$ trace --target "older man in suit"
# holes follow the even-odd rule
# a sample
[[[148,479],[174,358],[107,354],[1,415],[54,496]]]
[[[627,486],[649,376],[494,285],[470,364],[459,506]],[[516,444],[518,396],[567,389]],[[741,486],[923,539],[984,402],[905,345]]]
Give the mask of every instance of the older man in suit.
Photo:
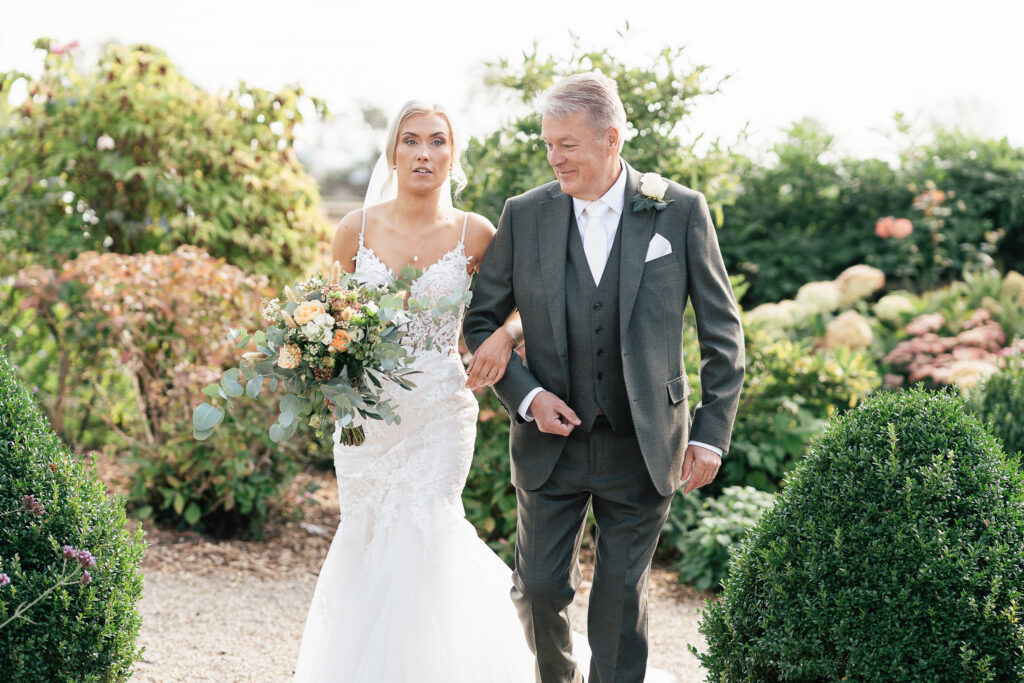
[[[517,489],[519,519],[512,593],[537,661],[537,678],[544,683],[581,681],[572,652],[568,609],[580,580],[578,554],[588,509],[592,505],[597,527],[597,548],[588,619],[591,683],[638,682],[644,679],[647,655],[647,588],[651,560],[675,490],[686,480],[685,494],[712,481],[728,448],[744,374],[744,342],[738,311],[703,195],[652,173],[640,174],[620,157],[627,118],[614,81],[597,72],[572,76],[554,85],[541,99],[542,133],[557,180],[506,201],[495,237],[483,261],[463,333],[474,350],[518,308],[527,345],[524,364],[515,353],[494,389],[513,419],[510,444],[513,482]],[[699,339],[702,397],[691,422],[687,399],[690,393],[682,350],[683,335],[695,333]],[[683,314],[688,298],[696,315],[696,330],[684,329]]]

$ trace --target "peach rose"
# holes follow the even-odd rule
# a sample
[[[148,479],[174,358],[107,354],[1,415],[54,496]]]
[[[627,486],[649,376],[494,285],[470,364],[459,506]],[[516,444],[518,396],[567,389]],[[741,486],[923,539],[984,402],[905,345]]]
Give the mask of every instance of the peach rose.
[[[323,303],[317,300],[302,302],[295,310],[293,314],[293,318],[298,325],[303,325],[311,321],[319,315],[326,313]]]
[[[890,236],[896,239],[903,239],[909,236],[913,231],[913,226],[911,221],[906,218],[898,218],[893,221],[889,232]]]
[[[892,225],[895,220],[893,216],[888,216],[877,220],[875,227],[875,232],[879,237],[884,239],[890,237]]]
[[[330,352],[343,352],[349,347],[350,341],[350,336],[346,331],[338,329],[334,333],[333,339],[330,343],[328,348]]]

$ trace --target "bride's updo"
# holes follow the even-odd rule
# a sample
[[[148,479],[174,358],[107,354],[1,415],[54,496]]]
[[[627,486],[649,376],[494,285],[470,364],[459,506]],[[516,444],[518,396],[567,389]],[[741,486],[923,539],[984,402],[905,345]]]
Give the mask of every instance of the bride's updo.
[[[454,196],[458,197],[467,184],[467,178],[461,162],[461,138],[447,109],[441,105],[423,100],[410,100],[403,105],[392,121],[389,129],[384,151],[389,171],[395,166],[395,153],[399,132],[406,121],[412,116],[435,114],[444,118],[448,125],[452,151],[452,168],[450,174],[454,187]],[[387,181],[386,185],[393,182],[393,172]]]

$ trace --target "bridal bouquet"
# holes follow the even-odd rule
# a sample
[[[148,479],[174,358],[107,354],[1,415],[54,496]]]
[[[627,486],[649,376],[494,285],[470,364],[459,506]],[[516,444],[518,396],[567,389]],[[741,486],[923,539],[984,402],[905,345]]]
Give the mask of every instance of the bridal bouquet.
[[[291,437],[303,420],[322,438],[330,413],[343,429],[343,441],[349,445],[361,445],[365,439],[362,421],[369,418],[398,423],[401,419],[381,389],[390,381],[407,390],[415,386],[407,377],[415,371],[409,367],[414,358],[401,343],[416,315],[428,315],[435,318],[466,303],[459,297],[444,298],[433,307],[408,297],[408,280],[417,275],[412,268],[390,287],[371,287],[360,281],[357,275],[344,275],[336,262],[329,276],[318,274],[283,291],[284,299],[264,299],[262,314],[269,327],[254,333],[233,329],[228,336],[242,349],[254,342],[257,351],[245,353],[240,367],[227,370],[218,384],[207,386],[202,393],[228,402],[246,393],[251,399],[260,399],[266,381],[271,395],[282,385],[279,419],[269,427],[269,437],[275,442]],[[193,432],[195,439],[206,440],[225,415],[224,410],[203,401],[193,412]]]

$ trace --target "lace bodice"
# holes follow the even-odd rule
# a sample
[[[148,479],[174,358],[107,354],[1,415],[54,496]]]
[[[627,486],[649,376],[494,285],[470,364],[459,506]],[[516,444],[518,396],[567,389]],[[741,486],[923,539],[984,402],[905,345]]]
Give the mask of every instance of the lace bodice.
[[[465,237],[468,214],[465,216],[460,239],[456,246],[427,268],[411,284],[411,297],[434,305],[443,297],[465,293],[471,284],[467,270],[468,258],[465,251]],[[437,323],[427,314],[418,315],[411,325],[404,344],[411,352],[419,354],[431,351],[427,348],[431,339],[443,354],[456,353],[463,310],[460,306],[458,315],[446,312]],[[364,209],[359,237],[359,246],[355,259],[355,270],[366,278],[369,285],[389,285],[395,281],[396,276],[392,269],[382,262],[373,250],[365,245],[366,213]]]

